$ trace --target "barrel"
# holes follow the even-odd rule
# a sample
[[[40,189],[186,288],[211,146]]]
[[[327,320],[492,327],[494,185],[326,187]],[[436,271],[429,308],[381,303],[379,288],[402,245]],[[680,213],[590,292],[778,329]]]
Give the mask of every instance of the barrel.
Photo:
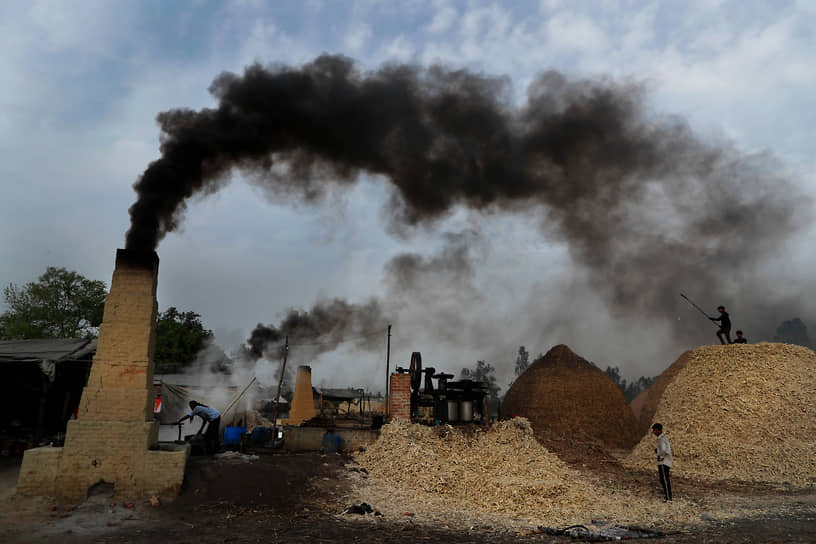
[[[447,400],[447,422],[455,422],[459,420],[459,403],[454,400]]]
[[[472,401],[468,400],[463,400],[460,404],[461,421],[466,422],[471,422],[473,419],[473,405]]]
[[[247,432],[247,427],[227,426],[224,431],[224,445],[236,445],[240,444],[241,435]]]

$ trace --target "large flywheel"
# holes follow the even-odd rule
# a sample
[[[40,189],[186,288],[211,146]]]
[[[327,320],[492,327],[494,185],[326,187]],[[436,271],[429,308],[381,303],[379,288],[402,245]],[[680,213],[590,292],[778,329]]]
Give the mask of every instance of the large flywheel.
[[[418,391],[421,383],[422,371],[421,355],[420,352],[413,352],[410,361],[409,371],[412,391]]]

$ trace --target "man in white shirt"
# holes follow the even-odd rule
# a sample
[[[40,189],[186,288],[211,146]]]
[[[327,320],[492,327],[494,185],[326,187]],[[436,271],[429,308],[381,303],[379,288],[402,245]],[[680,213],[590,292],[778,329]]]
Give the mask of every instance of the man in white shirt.
[[[199,416],[202,420],[202,425],[196,434],[201,434],[206,424],[208,429],[204,435],[206,452],[212,454],[217,453],[220,445],[219,435],[220,427],[220,412],[214,408],[202,404],[192,399],[189,403],[191,412],[177,420],[174,424],[179,424],[187,419],[193,420],[194,416]]]
[[[670,480],[670,470],[672,466],[672,459],[671,446],[669,440],[663,432],[663,426],[659,423],[654,423],[652,427],[652,431],[657,438],[657,447],[655,450],[657,456],[657,460],[660,482],[664,492],[664,501],[672,501],[672,496]]]

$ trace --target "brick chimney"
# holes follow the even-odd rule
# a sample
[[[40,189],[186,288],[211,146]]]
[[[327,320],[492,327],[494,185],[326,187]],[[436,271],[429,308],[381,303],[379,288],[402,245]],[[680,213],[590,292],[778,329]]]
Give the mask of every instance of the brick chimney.
[[[298,366],[294,391],[288,421],[289,425],[299,425],[303,422],[313,418],[317,415],[311,381],[311,368],[308,366]]]
[[[26,495],[50,495],[73,501],[84,500],[90,487],[101,481],[114,484],[115,495],[124,498],[141,498],[156,494],[172,500],[179,492],[189,451],[187,444],[165,452],[157,450],[159,423],[153,420],[153,380],[157,311],[156,290],[159,259],[155,252],[143,253],[119,249],[117,254],[110,292],[106,299],[103,320],[88,381],[81,398],[77,420],[68,421],[64,448],[45,447],[26,450],[18,482],[17,492]]]
[[[411,375],[406,373],[393,373],[390,377],[390,414],[392,418],[400,418],[410,420],[411,414]]]

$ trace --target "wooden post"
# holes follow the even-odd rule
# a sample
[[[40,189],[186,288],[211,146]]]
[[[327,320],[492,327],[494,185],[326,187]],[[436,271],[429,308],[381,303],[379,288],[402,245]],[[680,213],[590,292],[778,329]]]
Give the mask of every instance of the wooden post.
[[[277,419],[279,402],[281,391],[282,384],[284,377],[285,370],[288,354],[288,334],[285,338],[284,356],[280,373],[279,383],[277,391],[276,400],[274,411],[273,422],[277,432]]]

